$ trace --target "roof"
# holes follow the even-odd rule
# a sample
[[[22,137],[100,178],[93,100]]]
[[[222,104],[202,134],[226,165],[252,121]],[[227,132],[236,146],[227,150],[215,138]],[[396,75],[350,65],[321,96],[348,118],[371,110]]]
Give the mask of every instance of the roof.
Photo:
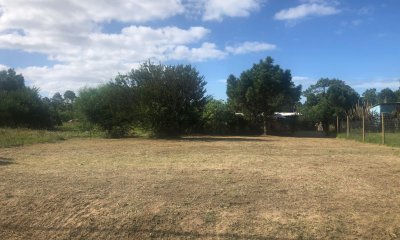
[[[294,116],[299,116],[303,114],[296,112],[275,112],[274,115],[274,117],[281,118],[291,117]]]
[[[400,107],[400,102],[392,102],[388,103],[383,103],[377,104],[371,107],[372,108],[379,106],[386,105],[399,105]]]

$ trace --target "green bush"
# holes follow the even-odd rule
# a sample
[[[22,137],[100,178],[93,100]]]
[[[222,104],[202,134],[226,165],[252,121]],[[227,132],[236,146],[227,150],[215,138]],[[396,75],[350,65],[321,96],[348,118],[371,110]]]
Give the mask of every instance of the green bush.
[[[24,83],[24,79],[22,75],[17,75],[13,69],[0,71],[0,127],[15,127],[44,128],[50,128],[57,124],[56,118],[48,105],[39,97],[38,89],[26,87]]]
[[[216,134],[228,134],[234,132],[235,124],[236,117],[234,112],[228,105],[228,104],[221,100],[210,99],[205,106],[202,117],[203,118],[204,128],[205,133]]]

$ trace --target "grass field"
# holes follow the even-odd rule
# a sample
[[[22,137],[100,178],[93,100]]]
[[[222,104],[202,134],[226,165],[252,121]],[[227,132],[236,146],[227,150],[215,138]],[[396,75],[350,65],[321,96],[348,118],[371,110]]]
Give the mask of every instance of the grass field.
[[[385,145],[393,147],[400,147],[400,133],[396,132],[398,133],[387,132],[386,134],[385,132]],[[365,135],[365,142],[369,143],[382,144],[382,133],[368,132]],[[354,132],[349,135],[349,139],[358,141],[362,142],[362,132],[360,131],[354,133]],[[347,138],[347,134],[345,133],[341,133],[336,137],[340,138],[344,138],[343,139]]]
[[[70,127],[71,124],[65,124],[65,125],[56,130],[52,131],[46,130],[37,130],[21,128],[11,129],[13,128],[0,128],[0,148],[9,147],[28,145],[32,144],[41,143],[56,142],[78,137],[82,138],[87,137],[94,137],[105,136],[100,132],[78,131]]]
[[[178,140],[124,139],[119,140],[101,139],[74,139],[66,141],[0,149],[0,239],[233,239],[400,239],[400,149],[339,139],[276,137],[192,137]]]

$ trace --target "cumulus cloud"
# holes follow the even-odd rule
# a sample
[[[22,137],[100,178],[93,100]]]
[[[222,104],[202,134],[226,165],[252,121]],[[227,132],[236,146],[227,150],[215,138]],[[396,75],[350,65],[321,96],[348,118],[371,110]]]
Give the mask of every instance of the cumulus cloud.
[[[258,52],[263,51],[272,50],[276,49],[276,45],[267,43],[259,42],[245,42],[235,46],[228,46],[226,47],[226,51],[233,54],[244,54],[252,52]]]
[[[300,83],[298,84],[305,83],[309,83],[315,81],[313,78],[304,76],[293,76],[292,79],[294,81]]]
[[[145,1],[139,0],[115,0],[111,1],[105,0],[67,0],[63,1],[45,0],[38,1],[20,0],[0,0],[1,12],[6,15],[0,19],[2,25],[13,22],[17,27],[22,25],[26,27],[27,25],[34,26],[46,26],[50,27],[55,25],[60,26],[68,26],[72,23],[89,21],[98,22],[102,22],[114,20],[125,22],[142,22],[159,19],[164,19],[184,12],[184,7],[180,0],[149,0]],[[87,26],[80,26],[84,28]]]
[[[90,33],[78,44],[74,44],[58,35],[40,37],[29,34],[25,35],[11,34],[0,35],[0,47],[5,48],[20,49],[47,54],[50,58],[61,63],[51,67],[30,67],[23,69],[19,69],[30,82],[51,94],[66,88],[75,90],[86,85],[95,85],[109,80],[119,72],[126,72],[140,62],[149,59],[158,61],[175,60],[203,61],[209,59],[225,57],[225,53],[217,49],[216,45],[211,43],[202,43],[198,48],[191,45],[197,45],[199,41],[209,34],[209,30],[202,27],[192,27],[188,29],[182,29],[175,27],[154,28],[141,26],[130,26],[125,28],[118,34],[108,34],[97,32]]]
[[[127,64],[120,64],[120,63],[100,61],[96,63],[75,62],[64,64],[58,64],[51,67],[43,66],[45,67],[29,67],[22,69],[17,69],[17,71],[22,72],[25,78],[29,80],[34,86],[38,86],[43,91],[51,95],[57,92],[62,92],[68,89],[76,91],[83,87],[92,87],[108,81],[119,72],[126,72],[129,68],[137,66],[137,63]]]
[[[208,21],[221,21],[225,16],[230,17],[244,17],[249,16],[251,12],[259,9],[261,4],[259,0],[223,0],[225,1],[217,0],[205,0],[204,3],[204,9],[203,20]]]
[[[187,59],[191,61],[204,61],[208,59],[219,59],[224,58],[227,54],[221,50],[220,51],[214,43],[204,42],[201,47],[197,48],[189,48],[185,46],[177,46],[174,50],[174,51],[169,58],[175,60],[182,60]]]
[[[386,88],[390,88],[391,89],[396,90],[400,88],[400,77],[396,78],[377,78],[373,80],[371,80],[359,82],[353,85],[354,88],[360,90],[365,90],[371,88],[375,88],[379,90]]]
[[[5,65],[0,64],[0,71],[9,69],[9,67]]]
[[[356,12],[360,15],[370,15],[374,13],[375,9],[373,6],[365,6],[361,8]]]
[[[315,78],[304,76],[293,76],[292,79],[296,86],[297,85],[302,85],[302,89],[305,90],[310,86],[316,83],[318,81],[314,79]]]
[[[276,13],[274,16],[275,19],[278,20],[290,21],[297,20],[312,16],[324,16],[337,14],[341,11],[335,7],[337,6],[328,3],[324,1],[317,0],[312,0],[292,8],[284,9]]]
[[[159,27],[143,26],[144,22],[164,19],[184,13],[187,1],[177,0],[117,0],[113,1],[103,0],[66,0],[62,1],[46,0],[33,1],[25,0],[0,0],[0,49],[12,49],[43,54],[57,63],[53,66],[33,66],[16,70],[23,73],[27,80],[48,94],[67,89],[76,90],[84,86],[91,86],[108,81],[119,72],[126,72],[140,63],[148,59],[155,61],[182,60],[189,61],[205,61],[211,59],[222,59],[231,54],[268,50],[269,46],[265,43],[245,43],[232,48],[220,49],[216,44],[205,40],[210,35],[211,31],[203,26],[194,26],[186,28],[181,28],[174,26]],[[204,0],[201,11],[207,20],[218,20],[224,17],[245,16],[260,6],[256,0],[226,1]],[[106,33],[101,30],[104,24],[113,21],[120,22],[127,26],[115,33]],[[207,8],[214,5],[214,11]]]
[[[217,82],[226,84],[227,83],[227,79],[218,79]]]

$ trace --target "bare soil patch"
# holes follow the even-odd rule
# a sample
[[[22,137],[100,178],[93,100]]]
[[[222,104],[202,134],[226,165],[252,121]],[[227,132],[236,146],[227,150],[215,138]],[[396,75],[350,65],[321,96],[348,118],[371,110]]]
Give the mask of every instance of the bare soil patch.
[[[120,140],[92,139],[75,139],[57,143],[0,149],[0,239],[150,239],[154,238],[175,239],[302,239],[396,239],[400,238],[400,149],[334,139],[271,137],[193,137],[175,140],[124,139]]]

